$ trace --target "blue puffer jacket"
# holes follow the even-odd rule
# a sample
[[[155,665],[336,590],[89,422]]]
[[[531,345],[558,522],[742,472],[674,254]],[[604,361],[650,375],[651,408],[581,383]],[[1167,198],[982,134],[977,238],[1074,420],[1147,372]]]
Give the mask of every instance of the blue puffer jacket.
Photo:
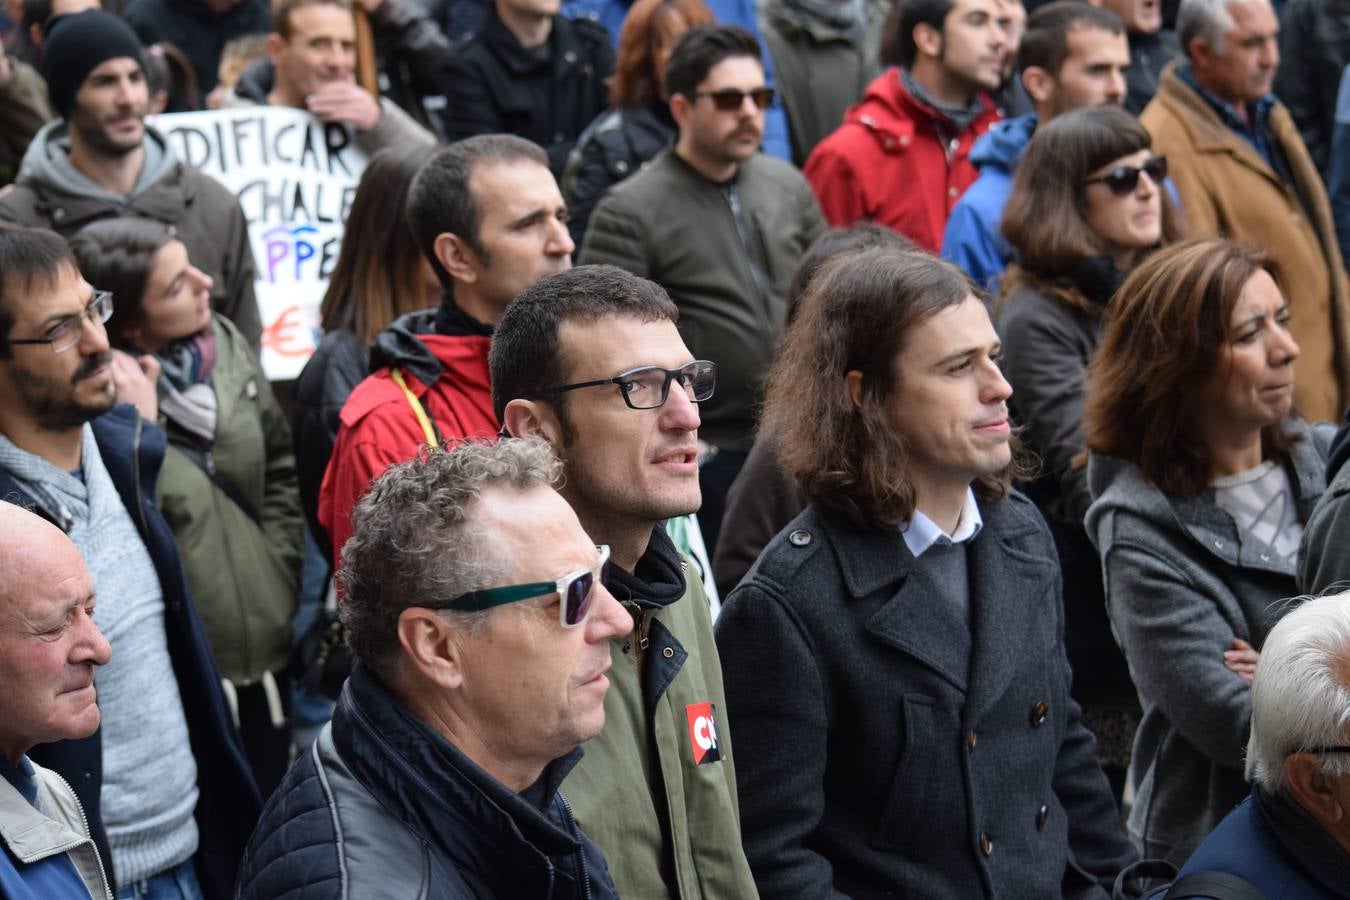
[[[1011,258],[1012,251],[999,230],[1002,213],[1012,190],[1015,167],[1035,131],[1038,117],[1033,113],[996,123],[991,130],[977,140],[971,151],[970,160],[979,169],[980,175],[961,197],[947,219],[940,256],[960,266],[979,286],[991,289]]]
[[[262,803],[232,720],[205,632],[190,598],[173,535],[154,503],[156,480],[168,445],[165,431],[143,420],[133,406],[120,404],[91,422],[102,460],[151,557],[160,580],[164,600],[167,643],[182,702],[198,773],[199,800],[194,814],[199,832],[199,850],[195,857],[197,875],[208,900],[230,897],[235,870]],[[99,798],[102,781],[101,732],[87,738],[40,745],[29,753],[33,760],[65,777],[81,800],[103,859],[110,859],[102,830]],[[59,517],[42,508],[8,472],[0,471],[0,498],[32,510],[60,527]]]
[[[492,779],[425,724],[401,707],[369,671],[357,664],[344,688],[331,721],[311,748],[296,761],[266,806],[240,869],[237,900],[517,900],[610,900],[618,896],[600,851],[580,831],[557,786],[581,756],[580,749],[549,764],[541,779],[546,811]]]

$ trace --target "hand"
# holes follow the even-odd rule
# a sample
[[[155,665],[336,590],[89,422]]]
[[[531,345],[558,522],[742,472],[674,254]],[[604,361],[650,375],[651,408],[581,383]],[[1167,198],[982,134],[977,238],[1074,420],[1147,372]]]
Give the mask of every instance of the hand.
[[[144,419],[154,423],[157,419],[157,390],[156,383],[161,371],[161,366],[156,358],[149,354],[134,358],[121,350],[112,350],[111,371],[118,402],[130,403],[136,407]]]
[[[368,130],[378,124],[382,114],[377,99],[358,85],[348,82],[328,82],[306,98],[307,108],[322,121],[350,123],[359,130]]]
[[[1254,674],[1259,658],[1259,652],[1246,642],[1238,638],[1234,638],[1232,644],[1233,649],[1224,652],[1224,662],[1226,667],[1248,683],[1252,683]]]

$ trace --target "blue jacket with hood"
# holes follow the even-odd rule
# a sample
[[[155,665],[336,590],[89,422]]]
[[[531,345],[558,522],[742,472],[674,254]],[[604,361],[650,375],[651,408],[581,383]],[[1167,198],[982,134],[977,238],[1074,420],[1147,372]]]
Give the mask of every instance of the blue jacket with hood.
[[[1011,258],[1013,252],[999,231],[1002,212],[1011,193],[1016,165],[1038,125],[1036,114],[1030,113],[997,124],[976,142],[971,151],[970,160],[979,170],[979,176],[958,201],[947,220],[941,250],[941,257],[958,265],[980,286],[991,289]]]

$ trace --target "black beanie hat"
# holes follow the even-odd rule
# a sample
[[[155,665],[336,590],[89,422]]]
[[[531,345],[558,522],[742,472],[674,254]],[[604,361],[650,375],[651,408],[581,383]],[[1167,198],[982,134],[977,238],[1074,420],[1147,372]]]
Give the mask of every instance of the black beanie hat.
[[[144,72],[145,62],[140,42],[130,25],[119,17],[95,9],[63,17],[55,22],[44,43],[39,71],[47,82],[49,96],[53,106],[60,116],[68,118],[79,89],[91,71],[109,59],[128,57],[134,59]]]

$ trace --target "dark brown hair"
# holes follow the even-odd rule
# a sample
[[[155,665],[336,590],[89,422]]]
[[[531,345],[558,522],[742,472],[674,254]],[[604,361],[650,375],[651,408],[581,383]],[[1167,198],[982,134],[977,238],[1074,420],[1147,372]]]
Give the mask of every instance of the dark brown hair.
[[[173,227],[154,220],[129,216],[103,219],[85,226],[70,238],[70,245],[85,279],[97,289],[110,291],[114,296],[113,314],[106,324],[106,331],[113,346],[123,349],[136,349],[128,335],[145,321],[144,300],[159,251],[178,236]]]
[[[9,358],[12,354],[9,335],[17,320],[16,310],[10,305],[24,302],[30,293],[51,289],[58,283],[65,268],[78,273],[78,263],[67,242],[54,232],[44,229],[23,227],[0,221],[0,358]]]
[[[333,6],[350,12],[352,8],[351,0],[277,0],[272,5],[272,30],[283,38],[289,41],[291,37],[291,17],[294,12],[305,7],[324,5]]]
[[[629,9],[624,18],[619,35],[615,69],[610,92],[610,105],[614,108],[649,104],[660,99],[659,80],[655,67],[657,47],[667,41],[673,42],[680,34],[692,27],[714,24],[715,18],[703,0],[637,0]]]
[[[1198,389],[1226,367],[1220,351],[1230,341],[1232,312],[1246,284],[1260,270],[1266,270],[1279,285],[1279,272],[1266,252],[1225,239],[1212,237],[1181,242],[1154,254],[1131,273],[1113,300],[1103,337],[1089,370],[1087,400],[1084,415],[1087,450],[1136,462],[1149,484],[1170,495],[1191,496],[1207,490],[1211,476],[1210,453],[1194,423],[1202,397]],[[1278,424],[1262,430],[1263,451],[1267,458],[1283,458],[1291,441]]]
[[[913,330],[935,314],[980,294],[968,278],[955,267],[926,253],[879,247],[835,257],[815,275],[801,300],[767,380],[762,432],[776,445],[779,463],[809,501],[839,511],[860,527],[885,529],[912,517],[917,491],[908,468],[909,441],[890,419],[886,409],[888,399],[899,389],[895,360]],[[978,479],[972,487],[984,498],[1004,495],[1007,491],[1017,463],[998,473]],[[863,373],[861,408],[855,407],[844,380],[851,369]]]
[[[1002,215],[1001,231],[1015,252],[1016,263],[1002,285],[1005,296],[1025,282],[1095,316],[1100,309],[1086,302],[1073,287],[1072,277],[1081,259],[1105,253],[1106,245],[1088,223],[1084,183],[1091,173],[1113,161],[1151,147],[1151,137],[1132,115],[1114,105],[1071,110],[1039,126],[1017,166],[1013,189]],[[1162,220],[1161,245],[1175,242],[1181,235],[1177,215],[1165,188],[1159,186]]]
[[[320,308],[323,330],[350,330],[367,346],[399,316],[426,306],[421,251],[407,222],[405,204],[413,179],[437,148],[418,146],[382,150],[373,156],[362,175],[346,222],[346,236]]]

